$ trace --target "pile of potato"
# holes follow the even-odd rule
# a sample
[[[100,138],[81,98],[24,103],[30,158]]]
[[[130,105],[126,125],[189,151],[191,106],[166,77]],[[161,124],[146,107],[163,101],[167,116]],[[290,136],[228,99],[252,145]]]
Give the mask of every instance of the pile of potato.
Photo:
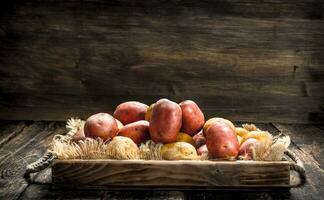
[[[161,99],[149,106],[139,102],[133,101],[126,102],[118,105],[113,114],[103,113],[98,113],[91,116],[85,121],[84,128],[79,130],[73,137],[73,141],[83,140],[87,137],[94,138],[100,138],[105,141],[112,140],[116,135],[130,138],[135,144],[140,145],[151,139],[155,143],[162,143],[163,145],[161,149],[163,158],[168,160],[189,159],[203,155],[207,155],[211,158],[220,159],[236,159],[240,156],[246,159],[252,159],[252,154],[251,147],[257,143],[257,139],[248,139],[243,141],[241,136],[249,132],[244,128],[236,128],[231,121],[221,118],[212,118],[206,121],[203,113],[199,107],[194,101],[186,100],[178,104],[167,99]]]

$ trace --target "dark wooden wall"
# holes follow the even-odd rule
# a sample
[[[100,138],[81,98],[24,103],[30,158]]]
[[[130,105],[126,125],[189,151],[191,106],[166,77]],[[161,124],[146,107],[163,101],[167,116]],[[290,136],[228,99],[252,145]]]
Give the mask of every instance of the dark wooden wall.
[[[166,97],[176,101],[187,99],[193,99],[201,106],[207,117],[218,116],[228,117],[232,120],[268,122],[319,123],[324,121],[324,0],[318,0],[170,0],[134,0],[44,1],[27,0],[1,4],[0,29],[0,119],[63,120],[71,116],[85,117],[92,113],[101,111],[111,112],[118,103],[129,100],[137,100],[149,104],[161,97]]]

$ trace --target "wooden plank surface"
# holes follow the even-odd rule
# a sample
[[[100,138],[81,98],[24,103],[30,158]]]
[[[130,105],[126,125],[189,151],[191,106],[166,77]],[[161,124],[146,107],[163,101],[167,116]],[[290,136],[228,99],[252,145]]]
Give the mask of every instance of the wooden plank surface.
[[[0,159],[1,178],[0,179],[1,185],[4,187],[0,187],[0,199],[15,199],[19,197],[20,193],[24,191],[28,185],[26,181],[22,176],[24,172],[26,164],[33,161],[38,158],[44,153],[46,144],[44,143],[50,140],[45,138],[51,137],[56,133],[62,133],[62,129],[58,127],[62,124],[53,122],[49,123],[45,122],[36,122],[29,124],[27,123],[19,133],[20,134],[15,133],[17,131],[13,130],[16,136],[1,146],[0,151],[1,152]],[[17,130],[21,129],[18,125]]]
[[[280,131],[289,135],[295,139],[293,141],[295,145],[296,145],[302,150],[307,153],[311,155],[314,160],[321,169],[324,169],[324,156],[323,158],[324,150],[324,130],[320,128],[315,126],[301,125],[297,125],[277,124],[278,123],[274,124]]]
[[[9,3],[4,6],[0,16],[0,119],[25,120],[64,120],[74,114],[84,117],[100,110],[112,111],[119,102],[130,100],[137,100],[149,104],[162,97],[166,97],[176,101],[187,99],[194,99],[200,104],[207,116],[222,115],[233,120],[257,121],[262,122],[318,123],[324,120],[323,104],[324,50],[324,40],[323,1],[319,0],[278,1],[274,0],[261,1],[249,0],[194,1],[190,0],[146,1],[75,1],[39,1],[28,0]]]
[[[315,126],[305,125],[287,124],[283,124],[275,123],[274,126],[281,132],[290,136],[292,140],[291,148],[296,155],[301,159],[304,164],[306,172],[307,178],[307,182],[304,187],[300,188],[295,188],[291,190],[291,199],[322,199],[324,192],[324,181],[323,158],[321,154],[323,146],[323,140],[324,130],[321,129]]]
[[[149,104],[164,96],[132,96],[132,99],[128,96],[115,96],[89,95],[85,96],[75,95],[64,96],[64,98],[60,95],[46,95],[46,96],[35,94],[31,95],[25,94],[5,95],[1,98],[8,103],[5,105],[0,105],[0,109],[3,111],[0,115],[7,119],[13,119],[17,118],[21,119],[28,118],[32,118],[40,120],[55,120],[58,116],[63,122],[72,117],[80,117],[84,119],[97,112],[105,112],[112,113],[118,104],[130,100],[139,100],[147,104]],[[320,97],[312,99],[305,97],[266,97],[253,97],[253,101],[248,97],[240,97],[240,101],[236,101],[236,98],[220,96],[202,98],[199,96],[182,96],[173,98],[174,101],[179,102],[185,99],[192,99],[201,107],[207,119],[208,118],[219,116],[234,120],[241,120],[252,121],[257,116],[259,122],[266,122],[272,119],[274,115],[277,116],[277,120],[285,121],[288,120],[296,122],[305,121],[309,120],[314,122],[321,117],[317,113]],[[215,104],[217,98],[218,108],[209,107],[209,105]],[[257,102],[253,109],[256,109],[251,111],[251,102]],[[255,110],[261,110],[264,112],[256,113]],[[15,115],[18,113],[22,114],[19,116]],[[288,103],[291,106],[287,107]]]
[[[10,121],[7,125],[7,123],[3,125],[0,126],[0,148],[12,139],[16,137],[22,130],[25,126],[25,123],[23,122],[16,122],[10,123]]]
[[[128,190],[122,191],[115,191],[93,190],[75,190],[71,193],[71,189],[64,189],[62,188],[58,189],[54,189],[49,186],[51,185],[41,185],[33,184],[28,187],[25,192],[21,195],[20,199],[89,199],[87,200],[94,199],[98,200],[103,199],[111,200],[128,199],[134,199],[153,200],[151,199],[160,200],[182,200],[187,199],[184,193],[180,191],[142,191],[126,191]]]

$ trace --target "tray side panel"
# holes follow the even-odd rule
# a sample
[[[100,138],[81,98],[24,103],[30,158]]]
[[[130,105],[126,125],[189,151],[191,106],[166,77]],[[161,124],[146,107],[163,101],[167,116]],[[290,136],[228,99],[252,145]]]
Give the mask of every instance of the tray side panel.
[[[69,161],[55,161],[52,168],[53,184],[74,184],[100,186],[146,186],[156,186],[161,187],[165,186],[188,187],[245,187],[285,187],[289,186],[290,176],[289,166],[288,162],[271,162],[227,161],[112,161],[108,160],[104,161],[96,161],[73,160]]]

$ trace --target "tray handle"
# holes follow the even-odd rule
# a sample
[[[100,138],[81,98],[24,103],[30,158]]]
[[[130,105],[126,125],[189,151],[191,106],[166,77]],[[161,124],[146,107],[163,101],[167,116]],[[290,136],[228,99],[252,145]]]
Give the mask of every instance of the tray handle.
[[[298,156],[290,150],[289,149],[284,153],[294,162],[290,162],[290,170],[296,171],[298,173],[299,177],[299,181],[296,183],[289,185],[292,187],[300,187],[305,184],[307,180],[306,179],[306,174],[304,166],[302,162]]]
[[[27,165],[26,168],[24,176],[27,180],[30,180],[30,174],[33,173],[39,172],[47,168],[51,165],[53,160],[55,159],[55,155],[48,151],[46,151],[44,155],[34,162]]]

